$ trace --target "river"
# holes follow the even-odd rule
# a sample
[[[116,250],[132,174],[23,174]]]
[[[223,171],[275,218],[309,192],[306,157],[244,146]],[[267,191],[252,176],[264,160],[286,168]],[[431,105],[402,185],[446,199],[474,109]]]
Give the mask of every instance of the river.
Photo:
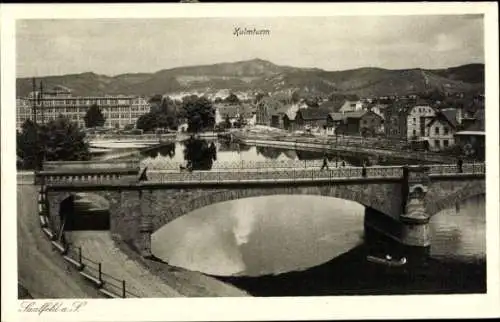
[[[295,296],[349,294],[380,294],[485,292],[486,277],[485,196],[480,196],[466,200],[452,209],[446,209],[432,217],[430,224],[432,240],[431,259],[426,267],[417,272],[387,271],[366,262],[366,248],[363,239],[364,206],[351,201],[317,196],[281,196],[250,198],[215,204],[192,212],[164,226],[154,233],[152,239],[152,251],[155,256],[170,264],[211,275],[244,289],[255,296]],[[217,145],[217,161],[225,162],[279,160],[322,160],[322,153],[219,143]],[[143,160],[151,164],[165,162],[185,162],[181,142],[169,147],[150,150],[142,153]],[[361,159],[355,160],[337,155],[330,156],[331,166],[342,161],[352,164],[359,164],[366,161]]]

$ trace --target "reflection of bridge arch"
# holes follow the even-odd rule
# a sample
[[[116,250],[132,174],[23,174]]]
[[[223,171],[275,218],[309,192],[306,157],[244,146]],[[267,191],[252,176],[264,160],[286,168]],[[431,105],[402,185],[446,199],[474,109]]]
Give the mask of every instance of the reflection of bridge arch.
[[[168,192],[151,194],[151,198],[150,204],[152,217],[153,229],[155,231],[166,224],[195,210],[218,203],[248,198],[278,195],[307,195],[331,197],[355,202],[365,207],[372,208],[396,219],[399,214],[400,205],[395,205],[400,199],[400,194],[396,185],[392,184],[375,184],[370,187],[364,187],[364,189],[354,186],[332,185],[325,186],[276,186],[261,188],[251,188],[224,190],[220,189],[211,191],[204,191],[186,196],[186,192],[180,191],[176,193]],[[390,199],[384,197],[387,192],[391,194],[396,198]],[[373,195],[375,190],[379,191],[380,199]],[[171,202],[167,201],[169,198]]]
[[[433,200],[427,203],[426,208],[427,212],[431,217],[446,209],[455,208],[456,204],[467,200],[474,197],[484,195],[486,194],[486,187],[484,181],[480,181],[466,184],[461,188],[439,199]]]

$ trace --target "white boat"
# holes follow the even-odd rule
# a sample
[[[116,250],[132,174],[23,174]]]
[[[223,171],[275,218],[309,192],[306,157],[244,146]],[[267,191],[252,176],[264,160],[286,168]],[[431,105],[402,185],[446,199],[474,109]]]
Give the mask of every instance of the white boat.
[[[399,267],[404,266],[407,262],[407,261],[406,257],[403,257],[398,260],[394,259],[390,256],[388,255],[384,258],[379,257],[375,256],[369,255],[368,254],[367,259],[370,263],[371,262],[378,264],[394,267]]]

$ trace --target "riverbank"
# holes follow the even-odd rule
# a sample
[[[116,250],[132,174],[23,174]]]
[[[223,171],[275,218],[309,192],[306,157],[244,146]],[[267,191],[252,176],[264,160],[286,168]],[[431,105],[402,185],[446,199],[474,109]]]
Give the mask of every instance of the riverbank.
[[[172,266],[156,258],[143,258],[129,245],[124,242],[119,236],[114,235],[113,240],[117,248],[131,259],[139,264],[149,272],[162,280],[167,285],[174,289],[183,296],[190,297],[244,297],[251,296],[246,292],[233,285],[202,273],[188,270],[183,268]]]
[[[361,155],[378,158],[390,158],[415,161],[431,163],[452,163],[456,162],[456,157],[427,152],[408,151],[404,151],[401,145],[396,145],[391,147],[389,143],[382,139],[373,138],[359,139],[348,138],[314,137],[309,137],[285,135],[280,134],[266,135],[240,131],[238,132],[234,131],[228,136],[232,141],[248,145],[252,145],[290,149],[305,149],[313,151],[332,153],[339,153],[357,155]]]

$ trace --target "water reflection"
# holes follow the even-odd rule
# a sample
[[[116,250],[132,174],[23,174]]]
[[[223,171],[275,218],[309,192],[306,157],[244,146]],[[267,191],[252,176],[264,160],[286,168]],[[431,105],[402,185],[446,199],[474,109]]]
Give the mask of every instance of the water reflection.
[[[217,160],[217,151],[214,142],[209,143],[207,140],[196,138],[192,136],[184,142],[184,158],[187,162],[186,167],[191,170],[210,170],[212,167],[214,161]]]
[[[155,158],[159,156],[163,157],[167,157],[172,160],[175,156],[176,144],[173,142],[170,143],[164,143],[159,146],[160,147],[150,148],[144,149],[140,151],[140,155],[144,157],[153,158]]]
[[[218,276],[257,276],[305,270],[329,261],[363,244],[363,227],[364,207],[351,201],[317,196],[282,196],[250,198],[215,204],[192,212],[166,225],[152,235],[152,250],[155,255],[173,265]],[[431,256],[435,259],[458,262],[484,260],[486,255],[484,195],[463,202],[457,214],[454,208],[443,211],[432,218],[431,223],[432,239]],[[364,262],[363,257],[354,260]]]
[[[453,207],[442,211],[433,216],[430,222],[431,230],[431,256],[443,260],[450,260],[471,261],[484,260],[486,256],[486,226],[485,195],[479,195],[459,203],[457,207]]]
[[[305,269],[325,262],[362,243],[364,207],[354,202],[333,198],[314,196],[274,196],[272,197],[249,198],[216,204],[192,212],[163,227],[154,234],[152,240],[153,254],[171,264],[214,275],[237,275],[256,276],[266,274],[274,274]]]

